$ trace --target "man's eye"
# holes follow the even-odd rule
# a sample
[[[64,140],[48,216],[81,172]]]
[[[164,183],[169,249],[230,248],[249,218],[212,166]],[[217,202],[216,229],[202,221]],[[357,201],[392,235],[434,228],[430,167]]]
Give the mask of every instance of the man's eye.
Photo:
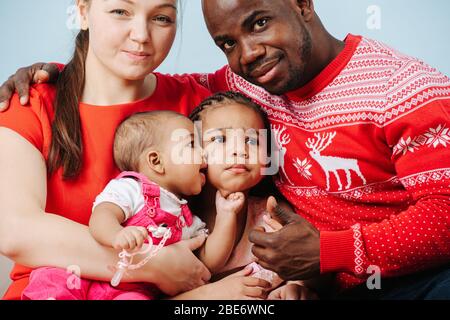
[[[215,136],[211,138],[212,143],[213,142],[220,143],[224,143],[226,139],[225,138],[224,136]]]
[[[254,30],[257,31],[264,28],[267,24],[269,20],[268,18],[265,18],[257,20],[254,26]]]
[[[227,40],[229,41],[224,42],[223,47],[224,50],[229,50],[233,48],[235,44],[235,41],[231,40]]]

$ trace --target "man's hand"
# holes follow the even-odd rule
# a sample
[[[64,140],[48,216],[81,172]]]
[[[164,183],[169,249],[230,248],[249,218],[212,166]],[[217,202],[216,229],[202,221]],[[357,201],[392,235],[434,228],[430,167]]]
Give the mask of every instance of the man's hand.
[[[59,70],[57,66],[53,64],[37,63],[31,66],[18,69],[15,74],[10,77],[0,88],[0,112],[6,111],[9,106],[9,102],[13,94],[17,92],[20,98],[20,104],[25,105],[28,103],[29,99],[30,84],[39,83],[55,83],[59,75]]]
[[[267,210],[269,214],[284,225],[282,229],[272,233],[268,233],[257,230],[252,231],[249,237],[250,241],[254,244],[252,251],[255,256],[259,259],[258,262],[262,267],[276,272],[279,276],[285,280],[308,280],[320,275],[320,236],[319,231],[315,228],[305,219],[293,212],[290,212],[281,208],[273,197],[269,197],[267,204]]]

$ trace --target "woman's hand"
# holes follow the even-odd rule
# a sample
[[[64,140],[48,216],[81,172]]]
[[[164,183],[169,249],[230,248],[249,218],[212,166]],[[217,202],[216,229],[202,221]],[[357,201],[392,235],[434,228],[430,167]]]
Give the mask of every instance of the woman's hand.
[[[268,300],[318,300],[318,296],[312,291],[306,287],[298,283],[288,282],[288,283],[272,291],[268,296]]]
[[[143,281],[153,283],[163,292],[167,295],[172,296],[187,291],[191,290],[203,285],[209,281],[211,274],[204,265],[192,252],[202,246],[206,238],[205,234],[192,239],[181,241],[175,244],[162,248],[160,252],[141,270]]]

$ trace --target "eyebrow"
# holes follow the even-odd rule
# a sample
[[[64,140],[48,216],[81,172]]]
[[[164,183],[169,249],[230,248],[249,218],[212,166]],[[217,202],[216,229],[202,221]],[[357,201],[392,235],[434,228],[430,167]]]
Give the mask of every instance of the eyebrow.
[[[245,18],[241,25],[246,28],[248,28],[252,23],[256,17],[262,14],[268,13],[268,11],[264,10],[257,10],[253,12],[246,18]],[[217,43],[218,42],[222,42],[228,40],[230,37],[226,34],[224,35],[220,35],[216,37],[214,37],[214,41]]]
[[[244,20],[242,23],[242,26],[246,27],[250,26],[257,16],[258,16],[262,14],[268,13],[267,11],[263,10],[257,10],[253,12],[246,18]]]
[[[216,128],[210,129],[206,131],[205,132],[204,134],[206,135],[212,133],[216,131],[221,131],[223,132],[225,130],[235,130],[231,127],[226,127],[228,128]],[[250,128],[246,129],[242,128],[245,132],[248,132],[250,130],[255,130],[257,132],[259,131],[256,129]],[[238,128],[237,130],[239,130]]]
[[[158,9],[165,8],[167,7],[172,8],[176,11],[178,10],[176,6],[171,3],[162,3],[164,4],[157,5],[156,8]],[[135,3],[134,1],[128,0],[118,0],[120,1],[128,3],[132,5],[136,4]]]

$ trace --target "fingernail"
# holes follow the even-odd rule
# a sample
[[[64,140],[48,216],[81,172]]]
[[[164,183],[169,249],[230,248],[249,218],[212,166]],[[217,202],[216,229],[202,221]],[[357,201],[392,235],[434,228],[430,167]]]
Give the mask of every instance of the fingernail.
[[[21,98],[20,96],[20,102],[23,106],[24,105],[26,104],[28,99],[27,98],[26,96],[22,96]]]
[[[6,109],[6,102],[1,102],[0,105],[0,111],[2,111],[5,107]]]

